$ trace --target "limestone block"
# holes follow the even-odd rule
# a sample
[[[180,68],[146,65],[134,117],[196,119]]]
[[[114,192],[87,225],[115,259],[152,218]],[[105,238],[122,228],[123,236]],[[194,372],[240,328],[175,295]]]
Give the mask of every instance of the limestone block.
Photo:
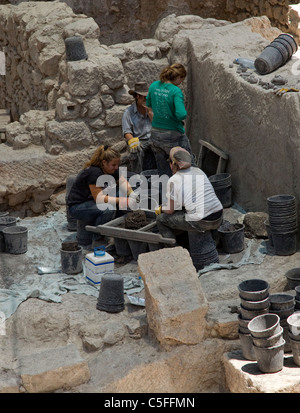
[[[83,122],[68,121],[62,122],[58,122],[54,120],[46,123],[46,137],[49,141],[48,144],[55,144],[59,143],[63,145],[66,149],[71,150],[75,150],[84,147],[90,146],[93,142],[92,135],[87,125]]]
[[[21,204],[25,201],[26,197],[26,192],[17,192],[19,193],[12,194],[8,196],[8,203],[11,207],[15,206],[19,204]]]
[[[126,85],[125,85],[119,89],[116,90],[114,95],[115,97],[115,102],[119,104],[123,104],[128,105],[132,103],[133,101],[133,100],[132,96],[128,93],[129,89],[130,88]]]
[[[144,254],[140,254],[138,260],[139,271],[143,279],[145,287],[146,309],[149,326],[153,331],[157,339],[163,346],[183,344],[197,344],[203,340],[206,327],[206,322],[205,318],[208,310],[208,306],[207,301],[203,293],[198,276],[188,251],[180,247],[174,247]]]
[[[127,83],[130,88],[134,87],[136,82],[148,80],[146,81],[150,84],[153,81],[158,79],[159,74],[164,67],[168,66],[168,59],[164,58],[157,60],[152,60],[147,57],[143,57],[137,60],[136,59],[129,61],[124,64],[124,68],[126,75],[127,79]]]
[[[100,98],[99,95],[95,95],[95,96],[91,98],[88,104],[88,109],[87,114],[89,118],[96,118],[102,111],[102,103]]]
[[[112,127],[121,126],[122,122],[122,117],[124,112],[127,107],[128,106],[122,105],[114,105],[114,106],[106,111],[106,122],[107,126]]]
[[[59,119],[62,120],[67,120],[76,119],[79,115],[80,109],[80,105],[79,105],[72,101],[67,100],[65,97],[62,97],[56,100],[56,113]]]
[[[79,18],[78,20],[74,20],[65,26],[63,34],[64,39],[65,38],[77,35],[81,36],[85,38],[90,38],[99,39],[100,33],[100,29],[99,27],[93,18]]]
[[[122,64],[120,59],[111,55],[107,54],[103,54],[99,60],[99,68],[101,73],[103,77],[104,82],[108,85],[109,88],[113,89],[117,89],[121,87],[126,83],[125,79],[125,75]]]
[[[293,361],[292,353],[285,353],[284,358],[283,369],[278,372],[270,374],[264,374],[259,369],[256,361],[251,361],[244,359],[241,350],[234,351],[224,354],[223,359],[225,369],[226,383],[231,393],[299,393],[300,389],[300,384],[299,367]]]
[[[75,346],[72,344],[66,346],[47,350],[21,357],[19,361],[20,376],[25,390],[30,393],[39,393],[52,392],[59,389],[68,389],[87,382],[90,378],[90,373],[87,362],[83,360]]]
[[[101,99],[105,108],[111,108],[115,103],[114,98],[109,94],[103,94],[101,97]]]
[[[79,61],[68,62],[67,67],[68,76],[69,84],[69,91],[72,95],[79,96],[93,95],[97,93],[99,88],[99,78],[100,74],[97,64],[88,60],[81,60]]]
[[[50,46],[43,49],[39,57],[38,67],[43,74],[47,76],[53,76],[57,75],[58,71],[59,63],[61,59],[63,54],[62,50],[58,50],[57,47]]]

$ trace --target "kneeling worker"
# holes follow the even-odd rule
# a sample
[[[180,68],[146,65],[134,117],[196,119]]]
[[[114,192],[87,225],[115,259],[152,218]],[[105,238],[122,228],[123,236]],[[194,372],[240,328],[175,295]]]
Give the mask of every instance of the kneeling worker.
[[[160,207],[156,211],[157,215],[156,220],[158,229],[162,237],[176,239],[176,236],[173,230],[179,230],[188,231],[194,229],[200,231],[204,231],[216,229],[220,226],[223,220],[223,207],[220,201],[216,195],[212,185],[205,173],[199,168],[191,166],[191,156],[189,152],[183,148],[178,146],[171,149],[169,159],[169,163],[173,175],[168,179],[166,198],[169,205]]]

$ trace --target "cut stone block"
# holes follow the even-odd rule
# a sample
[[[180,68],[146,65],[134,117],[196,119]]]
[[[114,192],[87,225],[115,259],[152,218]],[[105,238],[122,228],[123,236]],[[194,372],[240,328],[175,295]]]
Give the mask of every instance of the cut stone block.
[[[148,322],[156,337],[163,346],[185,344],[192,345],[200,343],[203,339],[207,324],[205,319],[208,309],[207,301],[203,293],[197,273],[188,251],[181,247],[173,247],[175,248],[164,249],[139,255],[138,260],[139,271],[143,279],[145,287],[145,300]]]
[[[230,392],[235,393],[299,393],[300,389],[300,368],[294,363],[292,353],[286,353],[284,356],[284,363],[283,368],[281,371],[274,373],[262,373],[259,369],[256,361],[250,361],[245,359],[242,354],[241,350],[224,354],[223,358],[226,378],[226,383]]]
[[[75,346],[72,344],[66,346],[48,350],[21,357],[19,361],[19,370],[22,383],[26,391],[30,393],[41,393],[52,392],[59,389],[68,389],[87,382],[90,378],[90,373],[88,363],[82,359],[78,351]]]

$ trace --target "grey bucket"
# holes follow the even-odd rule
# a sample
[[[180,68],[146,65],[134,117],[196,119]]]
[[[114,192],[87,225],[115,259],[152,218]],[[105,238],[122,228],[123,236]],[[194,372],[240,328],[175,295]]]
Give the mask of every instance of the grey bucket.
[[[77,247],[77,249],[72,251],[70,250],[66,250],[60,249],[61,259],[61,268],[63,273],[68,274],[77,274],[81,272],[83,270],[82,265],[82,247]]]
[[[5,243],[5,252],[12,254],[22,254],[27,252],[28,229],[26,227],[20,226],[12,226],[8,227],[5,227],[3,230],[4,239]]]
[[[295,254],[297,250],[297,231],[294,231],[290,232],[286,232],[282,233],[272,232],[272,238],[275,251],[275,254],[281,256],[287,256]]]
[[[286,34],[281,34],[268,45],[262,52],[259,57],[255,60],[254,64],[256,69],[258,73],[263,74],[267,74],[272,72],[279,67],[284,65],[298,49],[297,44],[295,40],[292,35]]]
[[[16,218],[7,216],[8,214],[7,212],[7,215],[0,216],[0,252],[4,252],[5,250],[5,242],[4,237],[3,230],[5,227],[16,226]]]
[[[88,58],[83,41],[81,37],[82,36],[73,36],[65,39],[66,59],[68,61],[74,61],[85,60]]]
[[[254,345],[254,351],[256,356],[258,367],[263,373],[273,373],[282,370],[283,366],[284,356],[284,351],[285,341],[282,337],[280,344],[270,347],[258,347]]]

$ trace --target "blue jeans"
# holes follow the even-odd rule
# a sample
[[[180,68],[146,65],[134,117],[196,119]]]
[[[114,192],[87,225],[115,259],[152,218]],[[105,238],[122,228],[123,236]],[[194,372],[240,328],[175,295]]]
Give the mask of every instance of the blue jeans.
[[[90,200],[82,203],[73,205],[69,208],[69,212],[72,218],[82,221],[86,223],[86,225],[91,225],[93,226],[102,225],[109,221],[113,218],[115,211],[111,209],[100,210],[97,206],[94,200]]]
[[[191,146],[188,138],[186,134],[182,134],[181,132],[172,130],[167,130],[155,128],[152,128],[151,133],[150,141],[152,150],[155,156],[158,172],[159,176],[166,174],[170,177],[172,176],[172,172],[170,168],[168,160],[170,151],[174,146],[180,146],[188,151],[192,156],[192,165],[195,166]]]

